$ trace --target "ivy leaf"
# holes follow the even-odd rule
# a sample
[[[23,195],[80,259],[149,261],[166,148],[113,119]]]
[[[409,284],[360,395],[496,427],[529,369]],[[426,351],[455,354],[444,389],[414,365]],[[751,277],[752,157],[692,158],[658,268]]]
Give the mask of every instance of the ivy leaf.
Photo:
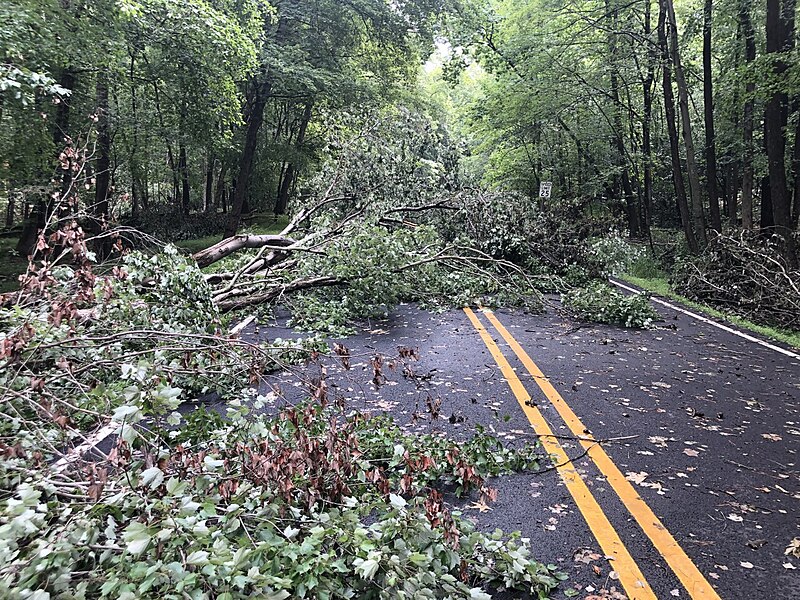
[[[186,563],[190,565],[202,566],[208,563],[208,559],[209,553],[206,551],[195,551],[190,554],[186,559]]]
[[[152,467],[146,470],[142,473],[141,482],[141,486],[149,486],[151,490],[154,490],[160,486],[164,479],[164,473],[158,466]]]
[[[356,566],[356,573],[365,579],[372,580],[379,568],[379,562],[373,558],[363,559],[358,558],[353,562]]]
[[[407,503],[405,499],[398,495],[394,494],[390,494],[389,497],[391,505],[396,509],[400,510],[406,507]]]
[[[139,555],[147,548],[152,538],[146,526],[138,521],[134,521],[128,525],[123,533],[123,540],[126,544],[128,552],[134,555]]]

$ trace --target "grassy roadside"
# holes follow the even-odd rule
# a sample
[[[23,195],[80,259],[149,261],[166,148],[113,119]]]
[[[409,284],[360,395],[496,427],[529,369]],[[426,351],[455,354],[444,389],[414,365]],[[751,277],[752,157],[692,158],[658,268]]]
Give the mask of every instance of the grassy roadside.
[[[708,316],[731,323],[767,338],[783,343],[796,349],[800,349],[800,332],[793,332],[757,324],[733,314],[721,311],[689,299],[674,292],[665,278],[656,277],[646,278],[637,277],[625,274],[617,277],[620,279],[660,296],[674,300],[687,307],[691,308]]]

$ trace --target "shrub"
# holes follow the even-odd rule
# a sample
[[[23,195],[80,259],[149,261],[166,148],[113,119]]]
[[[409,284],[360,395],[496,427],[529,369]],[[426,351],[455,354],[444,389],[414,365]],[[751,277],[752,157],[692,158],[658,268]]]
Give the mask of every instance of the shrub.
[[[643,294],[624,295],[612,288],[607,284],[598,282],[587,287],[574,289],[562,295],[562,302],[576,314],[579,318],[600,323],[612,324],[635,328],[647,328],[659,316],[649,303],[648,296]]]
[[[599,268],[604,277],[614,276],[628,271],[633,263],[646,255],[646,250],[639,246],[634,245],[620,235],[618,231],[612,230],[609,234],[588,243],[587,260],[594,262]]]

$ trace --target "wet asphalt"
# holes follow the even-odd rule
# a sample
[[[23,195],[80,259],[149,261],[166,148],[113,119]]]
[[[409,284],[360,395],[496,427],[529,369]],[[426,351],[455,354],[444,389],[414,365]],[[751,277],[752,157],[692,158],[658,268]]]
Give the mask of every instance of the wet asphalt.
[[[578,323],[554,308],[541,315],[501,309],[494,313],[536,363],[591,432],[623,473],[723,599],[800,599],[800,560],[783,554],[792,539],[800,536],[800,362],[664,307],[655,306],[663,318],[654,329],[641,331]],[[305,368],[304,378],[314,377],[324,366],[331,395],[345,399],[349,407],[390,415],[408,432],[438,431],[458,439],[467,438],[480,424],[512,446],[535,443],[532,429],[495,362],[462,310],[433,314],[408,305],[400,307],[385,319],[363,323],[356,335],[340,340],[351,354],[349,371],[333,355]],[[615,574],[548,458],[543,454],[540,471],[497,478],[490,483],[499,490],[498,500],[483,512],[462,503],[463,514],[483,530],[518,530],[531,540],[535,559],[556,565],[570,576],[554,597],[563,597],[571,587],[579,598],[625,598]],[[659,598],[691,598],[576,441],[560,441]],[[483,321],[555,433],[570,437],[570,431],[497,332]],[[294,372],[277,374],[262,391],[274,391],[275,407],[307,397],[307,389]],[[291,336],[279,318],[247,327],[242,337],[261,340]],[[383,356],[385,381],[375,385],[371,358]],[[427,398],[442,404],[436,420],[427,408]],[[400,348],[417,351],[418,359],[400,357]]]

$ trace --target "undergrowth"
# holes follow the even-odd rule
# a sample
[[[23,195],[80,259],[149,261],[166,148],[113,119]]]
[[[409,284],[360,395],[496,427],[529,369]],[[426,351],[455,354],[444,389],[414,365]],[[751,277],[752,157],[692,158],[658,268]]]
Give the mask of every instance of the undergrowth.
[[[658,314],[652,307],[647,296],[643,294],[624,295],[614,289],[606,283],[596,282],[586,287],[573,289],[562,296],[562,303],[574,312],[579,318],[590,321],[636,328],[647,328],[658,318]]]

